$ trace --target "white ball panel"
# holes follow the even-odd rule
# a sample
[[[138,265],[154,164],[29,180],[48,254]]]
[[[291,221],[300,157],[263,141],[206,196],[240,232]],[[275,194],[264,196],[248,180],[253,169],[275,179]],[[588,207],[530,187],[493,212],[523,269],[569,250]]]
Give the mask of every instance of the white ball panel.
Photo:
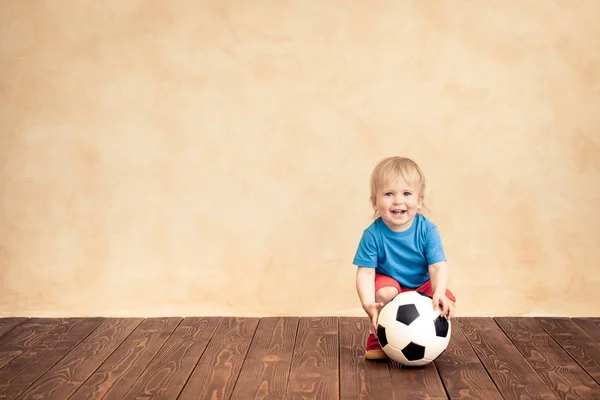
[[[394,320],[389,326],[386,326],[386,336],[389,344],[394,347],[398,349],[402,349],[406,346],[411,342],[411,338],[410,329],[405,325],[398,322]]]
[[[447,343],[444,339],[438,338],[437,339],[429,343],[425,350],[424,358],[431,359],[429,360],[434,360],[442,354],[447,347]]]
[[[401,362],[401,364],[403,364],[407,366],[414,367],[423,366],[428,364],[432,362],[424,357],[423,359],[412,361]]]
[[[401,351],[401,349],[388,345],[383,348],[384,351],[391,359],[403,364],[407,365],[409,362],[405,357]]]
[[[447,337],[445,338],[435,336],[429,344],[425,348],[425,358],[429,359],[434,360],[442,354],[448,346],[451,335],[451,325],[449,322],[449,328]]]
[[[431,320],[429,320],[426,318],[420,317],[412,323],[409,327],[411,341],[415,343],[423,346],[426,348],[433,340],[436,336],[435,327]]]
[[[395,320],[396,313],[398,308],[391,302],[383,307],[379,314],[378,319],[379,324],[387,329]]]
[[[422,295],[419,295],[420,298],[416,301],[415,300],[415,305],[421,316],[430,320],[434,320],[436,318],[440,315],[440,309],[436,312],[433,308],[433,304],[432,299]]]

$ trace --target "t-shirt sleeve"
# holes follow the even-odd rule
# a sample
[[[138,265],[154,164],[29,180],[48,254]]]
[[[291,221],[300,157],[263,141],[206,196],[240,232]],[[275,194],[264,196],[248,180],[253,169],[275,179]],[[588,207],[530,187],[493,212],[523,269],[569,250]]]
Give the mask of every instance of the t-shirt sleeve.
[[[372,233],[366,230],[365,229],[362,236],[357,249],[353,262],[354,265],[361,267],[370,267],[374,268],[377,267],[378,253],[375,239]]]
[[[438,228],[434,225],[427,230],[425,251],[425,255],[427,259],[428,265],[431,265],[439,262],[446,261],[446,258],[440,234]]]

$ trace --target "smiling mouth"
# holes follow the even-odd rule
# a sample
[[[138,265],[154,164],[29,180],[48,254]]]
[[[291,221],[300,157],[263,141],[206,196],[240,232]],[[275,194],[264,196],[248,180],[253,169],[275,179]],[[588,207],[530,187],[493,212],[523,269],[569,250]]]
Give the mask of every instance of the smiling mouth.
[[[397,215],[401,215],[406,213],[406,210],[394,210],[393,209],[392,214]]]

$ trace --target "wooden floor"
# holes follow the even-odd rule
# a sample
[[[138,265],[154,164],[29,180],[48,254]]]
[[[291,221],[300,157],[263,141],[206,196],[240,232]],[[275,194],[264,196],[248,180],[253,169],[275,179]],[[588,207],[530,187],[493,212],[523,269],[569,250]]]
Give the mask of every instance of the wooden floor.
[[[82,319],[0,318],[0,399],[132,399],[136,398],[189,399],[448,399],[600,399],[600,318],[456,318],[452,320],[452,336],[449,348],[435,362],[423,368],[401,368],[393,362],[369,362],[363,357],[367,328],[366,318],[230,318],[211,317],[203,318],[104,319],[100,318]]]

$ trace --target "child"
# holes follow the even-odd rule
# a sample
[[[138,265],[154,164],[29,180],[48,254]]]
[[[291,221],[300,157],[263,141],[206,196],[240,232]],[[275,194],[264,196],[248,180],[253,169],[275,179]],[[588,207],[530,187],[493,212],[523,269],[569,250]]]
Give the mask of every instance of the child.
[[[389,157],[377,164],[372,173],[370,184],[370,197],[374,212],[374,221],[363,232],[353,263],[357,266],[356,287],[362,306],[370,318],[371,324],[371,332],[367,341],[365,358],[370,360],[387,359],[376,337],[378,315],[381,309],[399,293],[403,291],[415,290],[432,298],[434,309],[438,310],[441,305],[441,315],[449,319],[453,317],[455,297],[447,288],[447,270],[445,254],[437,227],[420,213],[424,201],[425,177],[418,165],[410,159],[401,157]]]

